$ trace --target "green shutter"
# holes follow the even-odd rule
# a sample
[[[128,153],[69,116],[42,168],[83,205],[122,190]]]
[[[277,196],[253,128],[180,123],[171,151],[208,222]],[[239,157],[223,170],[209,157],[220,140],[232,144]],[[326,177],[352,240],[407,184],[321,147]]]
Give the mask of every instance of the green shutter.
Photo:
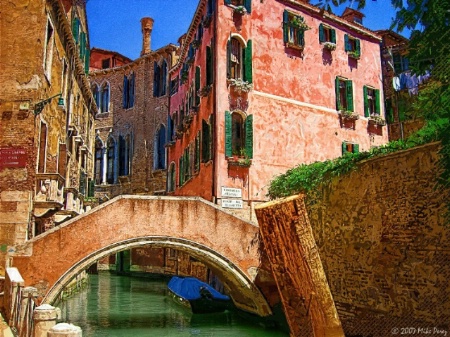
[[[85,70],[86,76],[89,72],[90,62],[90,51],[87,47],[85,53],[85,60],[84,58],[85,64]]]
[[[250,12],[251,14],[251,0],[244,0],[244,6],[249,14]]]
[[[229,111],[225,111],[225,156],[227,157],[231,157],[232,155],[232,121],[231,114]]]
[[[79,50],[80,58],[83,59],[84,59],[85,54],[86,42],[86,34],[87,33],[81,32],[80,37],[80,41]]]
[[[225,4],[228,5],[232,4],[231,3],[231,0],[225,0]]]
[[[320,23],[319,28],[319,42],[325,42],[324,28],[322,23],[321,25]]]
[[[248,115],[245,121],[245,153],[247,158],[253,158],[253,115]]]
[[[352,152],[355,153],[359,153],[359,144],[353,144]]]
[[[331,41],[332,43],[336,43],[336,33],[335,29],[331,29]]]
[[[305,44],[304,36],[305,32],[304,30],[297,30],[298,38],[298,45],[300,46],[304,46]]]
[[[73,36],[75,40],[75,43],[78,44],[79,40],[79,34],[80,24],[80,20],[78,18],[74,18],[72,22],[72,30]]]
[[[284,43],[290,42],[289,41],[289,28],[288,24],[289,12],[286,10],[284,10],[283,15],[283,35]]]
[[[346,142],[342,142],[342,154],[343,156],[346,152],[347,154],[347,144]]]
[[[347,104],[347,110],[350,111],[354,111],[353,100],[353,89],[352,82],[351,80],[347,80],[346,82],[346,86]]]
[[[198,66],[196,67],[195,80],[195,105],[198,106],[200,105],[200,97],[198,93],[199,89],[200,91],[201,81],[200,77],[201,75],[201,71],[200,66]]]
[[[380,103],[380,91],[379,89],[375,89],[375,113],[379,115],[381,114]]]
[[[245,48],[245,53],[244,58],[245,56],[244,63],[244,80],[250,83],[252,83],[252,40],[248,40],[246,50]]]
[[[365,117],[369,117],[370,114],[368,100],[368,91],[366,86],[363,86],[363,90],[364,106],[364,115]]]
[[[336,77],[335,80],[335,86],[336,104],[336,110],[338,110],[338,111],[342,109],[340,99],[340,89],[339,87],[340,81],[339,77]]]
[[[346,53],[347,51],[351,51],[351,48],[349,38],[347,34],[346,33],[344,37],[345,45],[345,49]]]
[[[355,40],[356,47],[356,51],[359,57],[361,55],[360,42],[360,40],[358,39]]]

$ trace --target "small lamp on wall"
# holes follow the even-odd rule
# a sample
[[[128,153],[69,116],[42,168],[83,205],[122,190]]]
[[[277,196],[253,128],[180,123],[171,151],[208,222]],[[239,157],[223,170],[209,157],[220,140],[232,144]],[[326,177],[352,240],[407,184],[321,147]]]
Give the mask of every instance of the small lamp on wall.
[[[58,96],[59,96],[58,103],[58,107],[60,108],[64,108],[64,98],[63,98],[61,93],[57,94],[44,100],[35,103],[34,108],[34,112],[35,116],[36,116],[41,113],[45,106],[46,105],[51,102],[52,99]]]

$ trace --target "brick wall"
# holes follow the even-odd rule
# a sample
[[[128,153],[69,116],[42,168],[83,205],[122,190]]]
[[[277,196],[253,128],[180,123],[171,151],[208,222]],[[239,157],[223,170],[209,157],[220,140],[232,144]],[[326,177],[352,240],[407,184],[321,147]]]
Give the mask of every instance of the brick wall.
[[[450,228],[444,226],[445,202],[450,194],[440,187],[436,187],[438,151],[438,145],[433,144],[367,161],[350,174],[335,180],[324,188],[321,200],[309,207],[309,216],[328,280],[346,335],[351,336],[390,336],[392,329],[409,327],[426,328],[443,327],[449,331],[450,313],[449,291],[450,265]],[[423,335],[416,331],[415,335]]]

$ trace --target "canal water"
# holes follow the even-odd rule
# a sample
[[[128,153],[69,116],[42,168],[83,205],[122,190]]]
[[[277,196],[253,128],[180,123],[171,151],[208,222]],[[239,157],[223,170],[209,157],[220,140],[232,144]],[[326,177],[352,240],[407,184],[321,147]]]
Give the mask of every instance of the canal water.
[[[167,280],[119,276],[107,273],[100,273],[96,275],[90,275],[87,287],[63,302],[55,304],[62,310],[62,321],[73,324],[82,328],[83,337],[134,337],[147,336],[162,337],[183,336],[214,337],[285,337],[289,334],[273,328],[264,327],[264,322],[257,323],[247,317],[243,317],[237,312],[229,312],[213,314],[200,314],[194,315],[184,308],[174,303],[168,295],[167,286]]]

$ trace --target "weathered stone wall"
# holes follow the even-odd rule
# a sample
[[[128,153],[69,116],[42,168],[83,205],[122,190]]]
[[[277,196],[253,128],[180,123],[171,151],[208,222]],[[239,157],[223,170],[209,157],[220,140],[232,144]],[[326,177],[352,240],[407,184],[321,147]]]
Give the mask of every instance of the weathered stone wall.
[[[450,194],[436,185],[437,178],[438,144],[431,144],[364,162],[354,172],[335,180],[323,189],[322,199],[309,206],[309,216],[329,284],[346,334],[350,335],[386,337],[403,328],[412,327],[416,329],[442,327],[449,332],[450,312],[449,282],[450,274],[450,228],[444,225],[445,202]],[[421,336],[417,330],[415,334]]]

